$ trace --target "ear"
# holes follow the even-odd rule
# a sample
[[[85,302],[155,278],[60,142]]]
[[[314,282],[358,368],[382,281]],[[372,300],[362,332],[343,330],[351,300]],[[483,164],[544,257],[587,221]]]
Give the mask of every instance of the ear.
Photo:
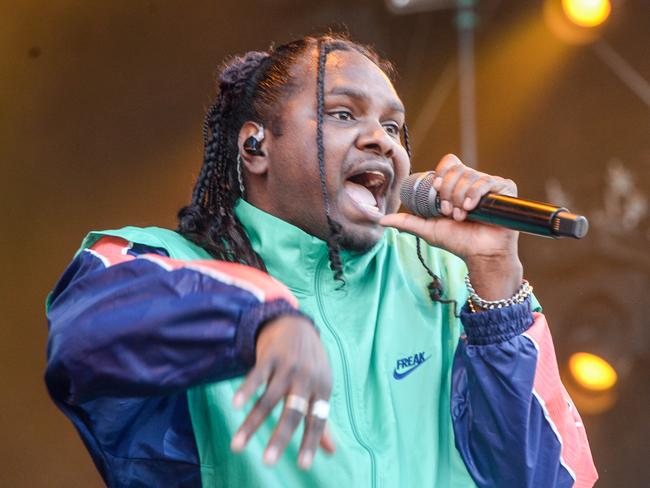
[[[262,125],[251,121],[246,121],[241,127],[238,138],[238,150],[241,157],[242,161],[248,172],[258,175],[262,175],[266,173],[268,169],[268,160],[265,149],[265,132]],[[258,142],[258,146],[260,150],[255,153],[249,150],[244,149],[245,141],[253,136]]]

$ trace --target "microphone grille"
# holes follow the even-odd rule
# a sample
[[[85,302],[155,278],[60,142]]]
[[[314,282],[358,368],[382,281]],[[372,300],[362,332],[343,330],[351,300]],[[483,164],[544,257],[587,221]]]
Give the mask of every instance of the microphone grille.
[[[414,192],[415,183],[421,174],[416,173],[408,176],[402,183],[400,190],[400,198],[404,206],[411,212],[415,212],[415,203],[413,198],[415,190]]]
[[[402,184],[400,194],[401,201],[407,209],[416,214],[423,217],[429,217],[439,214],[435,204],[436,197],[434,189],[434,195],[431,194],[434,176],[434,172],[425,172],[423,173],[415,173],[408,176]]]

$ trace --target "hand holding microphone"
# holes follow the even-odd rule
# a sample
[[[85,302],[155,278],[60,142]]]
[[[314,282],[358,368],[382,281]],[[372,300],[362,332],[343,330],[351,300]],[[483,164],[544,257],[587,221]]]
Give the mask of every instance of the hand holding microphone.
[[[477,294],[487,300],[497,300],[512,296],[522,283],[523,269],[518,256],[518,233],[502,226],[486,225],[472,220],[481,199],[488,194],[510,197],[517,197],[517,188],[513,181],[479,172],[463,164],[456,156],[449,154],[442,158],[435,169],[435,178],[430,175],[422,178],[413,175],[405,181],[406,189],[402,193],[406,200],[415,201],[413,210],[429,217],[439,215],[449,218],[426,218],[422,216],[400,213],[387,215],[378,222],[382,225],[393,227],[420,237],[431,245],[445,249],[464,260]],[[410,183],[412,191],[408,190]]]
[[[545,203],[522,199],[511,196],[490,192],[481,197],[476,208],[470,211],[472,198],[468,197],[468,204],[464,205],[463,212],[454,208],[454,218],[461,215],[466,216],[467,220],[500,226],[536,235],[555,238],[568,237],[579,239],[585,236],[588,230],[588,222],[585,217],[571,213],[565,208]],[[436,187],[436,173],[431,171],[409,175],[401,186],[401,201],[409,210],[424,218],[441,216],[445,202],[441,199]]]
[[[546,203],[522,199],[509,194],[506,187],[510,184],[510,190],[516,192],[516,187],[512,181],[478,172],[466,167],[453,155],[448,155],[440,162],[443,166],[439,172],[431,171],[411,174],[401,184],[400,199],[405,207],[418,216],[426,218],[448,216],[460,221],[465,220],[490,224],[535,235],[554,238],[569,237],[579,239],[585,236],[588,230],[588,220],[584,216],[573,214],[566,208]],[[491,179],[501,183],[503,193],[493,190],[483,194],[490,184]],[[442,185],[446,172],[450,177],[448,186],[455,185],[453,191],[448,191],[445,197]],[[460,206],[453,206],[451,200],[461,194],[465,189],[465,198]],[[469,171],[469,177],[461,175],[459,170]],[[480,198],[475,205],[477,194]]]

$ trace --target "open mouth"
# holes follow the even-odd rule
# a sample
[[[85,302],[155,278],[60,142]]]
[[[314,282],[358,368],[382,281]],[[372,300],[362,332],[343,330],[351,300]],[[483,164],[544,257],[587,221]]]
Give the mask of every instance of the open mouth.
[[[388,187],[389,179],[386,174],[375,170],[365,170],[350,177],[344,182],[344,187],[348,195],[358,206],[374,215],[379,216],[383,215],[385,210],[385,193]]]

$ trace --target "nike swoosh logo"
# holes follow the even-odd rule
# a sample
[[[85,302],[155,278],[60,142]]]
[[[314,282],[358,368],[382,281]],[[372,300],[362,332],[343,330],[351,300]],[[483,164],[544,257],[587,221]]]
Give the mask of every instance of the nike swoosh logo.
[[[393,377],[397,380],[400,380],[404,378],[410,374],[432,356],[428,356],[430,357],[425,358],[422,362],[413,366],[407,370],[404,371],[400,373],[395,369],[393,373]]]

